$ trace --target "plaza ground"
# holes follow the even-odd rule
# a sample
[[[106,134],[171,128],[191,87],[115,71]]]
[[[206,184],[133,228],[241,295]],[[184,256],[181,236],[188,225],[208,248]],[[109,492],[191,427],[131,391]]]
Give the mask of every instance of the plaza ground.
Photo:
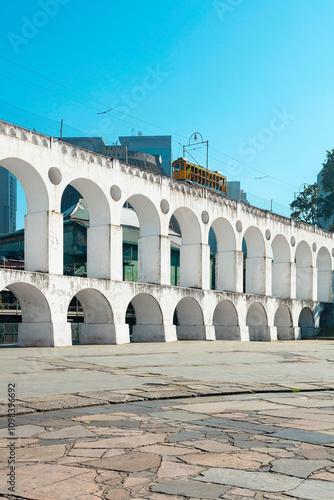
[[[326,500],[334,498],[334,341],[309,340],[305,341],[265,343],[255,342],[191,342],[135,344],[108,346],[76,346],[65,348],[4,348],[0,350],[1,381],[0,406],[0,443],[1,465],[0,498],[23,498],[35,500],[101,499],[105,500],[140,499],[155,500],[198,499],[292,499]],[[17,413],[15,434],[16,454],[16,496],[11,497],[6,482],[9,437],[6,414],[8,383],[15,384]]]

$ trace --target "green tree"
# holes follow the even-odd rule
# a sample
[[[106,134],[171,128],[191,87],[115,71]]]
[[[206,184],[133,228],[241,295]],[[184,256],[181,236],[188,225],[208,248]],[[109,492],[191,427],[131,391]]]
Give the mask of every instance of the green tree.
[[[323,217],[323,212],[322,207],[323,199],[321,195],[321,188],[315,183],[311,185],[305,185],[303,191],[300,192],[294,201],[290,204],[291,212],[291,218],[321,227],[318,219]]]
[[[323,164],[322,175],[322,211],[324,219],[329,220],[333,218],[334,212],[334,149],[326,152],[327,156],[326,160]],[[333,223],[330,229],[333,230]]]

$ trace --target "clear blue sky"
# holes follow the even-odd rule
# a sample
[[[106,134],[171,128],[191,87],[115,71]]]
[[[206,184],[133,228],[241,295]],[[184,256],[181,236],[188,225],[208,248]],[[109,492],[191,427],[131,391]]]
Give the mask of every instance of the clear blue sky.
[[[332,63],[334,50],[334,0],[225,0],[205,2],[197,0],[160,1],[94,2],[83,0],[18,0],[14,2],[2,2],[0,9],[1,56],[82,94],[82,96],[0,58],[0,118],[52,135],[58,135],[60,119],[64,119],[64,135],[102,135],[111,144],[121,135],[141,131],[145,134],[172,133],[174,158],[181,154],[179,143],[185,143],[193,132],[198,131],[210,142],[210,168],[221,171],[231,180],[240,180],[244,190],[287,207],[302,184],[314,182],[329,149],[333,148],[334,67]],[[18,226],[22,226],[23,197],[20,193]],[[96,113],[115,106],[119,111],[101,115]]]

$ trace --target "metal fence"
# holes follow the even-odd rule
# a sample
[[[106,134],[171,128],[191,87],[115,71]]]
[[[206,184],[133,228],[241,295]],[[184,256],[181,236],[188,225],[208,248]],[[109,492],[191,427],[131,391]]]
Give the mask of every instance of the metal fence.
[[[17,344],[18,338],[18,327],[19,323],[0,323],[0,345]],[[80,344],[80,337],[81,323],[71,323],[72,340],[72,344]]]
[[[18,327],[19,323],[0,323],[0,344],[17,344],[18,332]]]

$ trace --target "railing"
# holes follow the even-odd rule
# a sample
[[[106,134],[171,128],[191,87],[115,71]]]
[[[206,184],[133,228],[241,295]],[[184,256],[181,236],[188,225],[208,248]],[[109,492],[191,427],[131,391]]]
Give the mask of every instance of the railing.
[[[13,344],[17,344],[18,338],[18,327],[19,323],[0,323],[0,345]],[[80,344],[80,339],[81,323],[71,323],[72,341],[73,344]]]
[[[80,344],[80,343],[81,323],[71,323],[72,340],[72,344]]]
[[[17,344],[18,332],[18,327],[19,323],[0,323],[0,344]]]

